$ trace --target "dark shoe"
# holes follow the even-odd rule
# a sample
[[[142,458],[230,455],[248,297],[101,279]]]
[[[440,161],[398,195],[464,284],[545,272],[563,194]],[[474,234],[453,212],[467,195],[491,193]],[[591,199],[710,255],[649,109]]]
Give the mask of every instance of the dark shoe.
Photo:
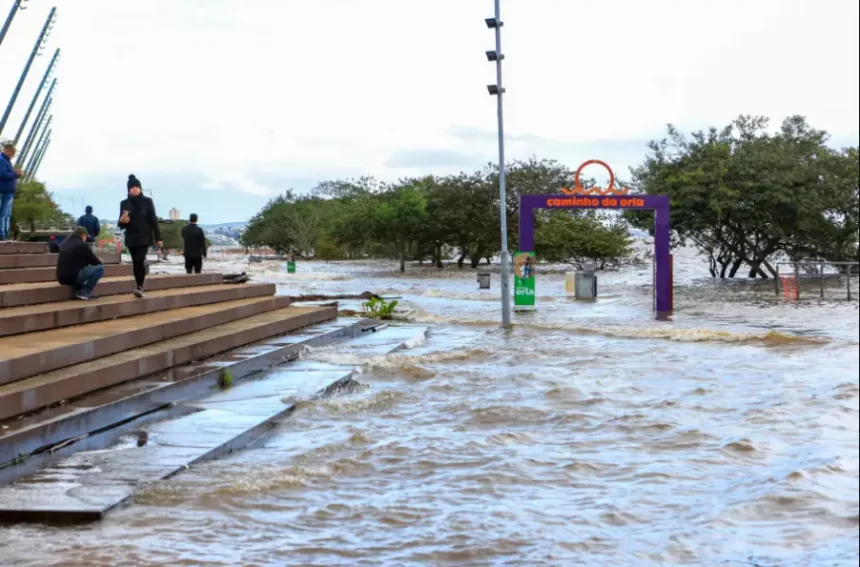
[[[91,299],[91,296],[85,293],[81,292],[80,292],[76,294],[75,298],[79,300],[87,300]]]
[[[89,293],[88,296],[89,299],[94,300],[99,298],[99,296],[98,295],[93,293]]]

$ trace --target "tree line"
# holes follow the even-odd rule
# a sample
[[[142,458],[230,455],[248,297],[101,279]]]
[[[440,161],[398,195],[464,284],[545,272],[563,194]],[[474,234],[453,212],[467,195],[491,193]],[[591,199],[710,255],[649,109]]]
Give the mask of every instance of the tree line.
[[[725,127],[694,132],[687,136],[669,124],[666,138],[649,143],[643,162],[631,170],[631,179],[624,184],[637,194],[665,194],[671,196],[673,245],[691,244],[707,256],[713,277],[767,277],[776,275],[775,262],[781,259],[828,261],[858,261],[858,225],[860,214],[860,188],[857,147],[837,150],[828,146],[828,133],[810,127],[802,116],[789,117],[772,133],[765,117],[741,116]],[[500,216],[497,167],[489,165],[477,172],[403,179],[390,184],[369,177],[321,182],[306,196],[290,190],[271,200],[249,222],[240,240],[245,247],[269,247],[281,253],[293,252],[301,257],[330,260],[380,257],[397,258],[403,271],[408,261],[426,261],[443,268],[445,258],[454,256],[457,265],[475,267],[499,254]],[[630,229],[653,230],[653,213],[631,211],[622,215],[604,211],[556,210],[535,213],[535,253],[541,261],[614,267],[635,260]],[[519,198],[523,194],[557,194],[560,188],[573,186],[574,170],[554,160],[534,158],[509,163],[506,170],[509,249],[517,250]]]
[[[446,258],[456,257],[456,265],[476,267],[483,262],[488,262],[500,252],[499,168],[489,165],[479,171],[441,177],[433,176],[402,179],[393,183],[385,183],[369,177],[321,182],[307,195],[297,195],[292,189],[271,200],[248,223],[240,241],[245,247],[269,247],[280,253],[292,252],[302,257],[330,260],[381,257],[398,259],[402,272],[408,261],[428,262],[443,268]],[[535,222],[537,254],[545,261],[575,263],[592,262],[603,268],[632,260],[629,224],[619,216],[597,211],[545,211],[538,214]],[[553,160],[532,158],[511,163],[506,170],[507,199],[506,210],[509,233],[509,248],[514,249],[517,241],[519,196],[525,194],[553,193],[563,186],[572,186],[574,171]]]

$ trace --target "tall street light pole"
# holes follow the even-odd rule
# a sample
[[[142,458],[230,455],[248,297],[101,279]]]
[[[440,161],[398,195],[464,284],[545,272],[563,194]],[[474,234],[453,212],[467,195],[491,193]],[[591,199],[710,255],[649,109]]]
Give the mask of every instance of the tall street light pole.
[[[49,137],[48,139],[39,155],[37,159],[31,175],[31,179],[35,179],[45,154],[50,146],[51,139]]]
[[[14,138],[13,142],[16,146],[21,137],[32,112],[39,97],[47,81],[53,70],[54,66],[58,59],[60,54],[60,49],[57,48],[51,61],[45,72],[41,81],[32,98],[24,117]]]
[[[57,79],[54,79],[48,91],[40,109],[24,143],[19,153],[16,165],[20,165],[25,162],[28,154],[37,132],[41,126],[44,119],[53,102],[52,94],[57,83]]]
[[[52,8],[47,19],[35,44],[23,71],[13,92],[12,96],[0,121],[0,132],[1,134],[8,120],[10,114],[35,58],[38,54],[46,39],[54,22],[56,12],[56,8]]]
[[[26,9],[22,4],[27,0],[13,0],[12,7],[8,15],[2,28],[0,28],[0,43],[1,45],[16,14],[19,9],[23,10]]]
[[[27,164],[24,168],[25,173],[31,169],[36,157],[40,150],[43,141],[51,126],[53,115],[50,115],[45,123],[43,128],[32,149],[33,150],[27,161]]]
[[[494,17],[485,20],[487,27],[495,31],[495,51],[486,52],[487,59],[496,64],[496,84],[487,86],[490,95],[497,96],[499,172],[500,221],[501,229],[501,281],[502,303],[502,326],[506,329],[511,328],[510,263],[507,241],[507,214],[504,142],[503,103],[502,62],[504,58],[501,48],[501,28],[503,24],[500,17],[500,0],[494,0],[495,8]]]

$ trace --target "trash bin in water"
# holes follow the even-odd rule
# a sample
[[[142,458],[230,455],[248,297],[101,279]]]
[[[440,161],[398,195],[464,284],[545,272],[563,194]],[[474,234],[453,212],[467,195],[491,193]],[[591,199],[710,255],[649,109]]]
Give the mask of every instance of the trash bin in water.
[[[477,280],[479,284],[479,289],[490,289],[491,275],[488,273],[477,273]]]
[[[576,272],[574,279],[575,299],[589,300],[597,298],[597,277],[592,266],[586,265],[583,269]]]

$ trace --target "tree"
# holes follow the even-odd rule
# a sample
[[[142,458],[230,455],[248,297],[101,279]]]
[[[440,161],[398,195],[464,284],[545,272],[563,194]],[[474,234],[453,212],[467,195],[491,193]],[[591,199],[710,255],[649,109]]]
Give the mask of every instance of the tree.
[[[639,191],[649,194],[668,194],[671,200],[673,237],[675,245],[691,242],[709,256],[711,274],[715,277],[734,277],[745,264],[750,278],[776,276],[774,261],[782,254],[797,258],[812,254],[835,262],[837,257],[856,256],[857,245],[856,212],[856,164],[856,152],[840,152],[827,147],[828,133],[810,127],[802,116],[786,118],[777,134],[768,133],[768,120],[763,117],[741,116],[724,129],[694,132],[689,139],[670,124],[667,138],[648,144],[651,153],[640,167],[633,170],[634,183]],[[626,215],[637,227],[650,228],[650,219],[638,212]]]
[[[632,240],[629,234],[628,225],[619,216],[603,217],[594,211],[546,211],[537,215],[535,233],[535,252],[537,257],[547,262],[572,263],[580,270],[585,263],[592,263],[599,269],[620,265],[623,259],[630,256]]]
[[[19,231],[18,226],[23,223],[30,232],[35,231],[38,226],[50,225],[54,228],[63,229],[73,228],[75,222],[71,215],[64,213],[56,203],[42,182],[33,180],[19,183],[16,197],[14,203],[11,221],[10,225],[13,233],[17,238]]]

